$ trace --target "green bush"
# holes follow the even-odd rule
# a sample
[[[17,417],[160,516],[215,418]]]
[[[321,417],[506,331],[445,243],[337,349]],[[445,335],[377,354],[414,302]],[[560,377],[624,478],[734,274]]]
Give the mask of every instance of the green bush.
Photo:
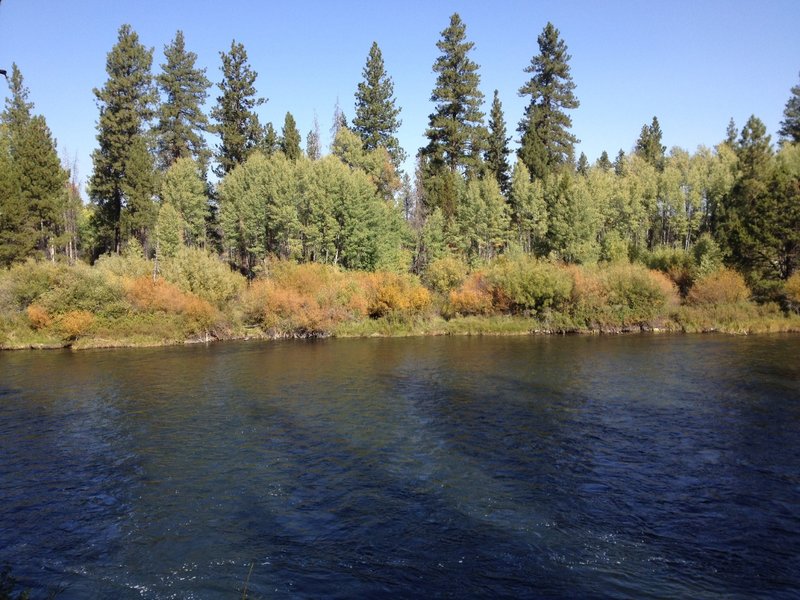
[[[182,291],[191,293],[213,304],[219,308],[223,308],[240,295],[246,286],[246,281],[244,277],[230,268],[228,264],[200,249],[182,247],[175,256],[163,261],[160,265],[160,272],[164,279],[178,286]]]
[[[668,305],[677,305],[678,299],[673,283],[663,274],[657,271],[649,270],[642,265],[611,265],[603,274],[608,306],[621,325],[643,324],[663,315]]]
[[[466,263],[459,259],[454,257],[445,257],[432,261],[426,269],[423,275],[423,283],[432,290],[441,294],[445,294],[459,287],[465,280],[467,276],[468,267]]]
[[[512,259],[500,258],[487,270],[487,279],[492,291],[494,307],[498,310],[514,313],[538,313],[546,309],[559,310],[565,306],[570,297],[572,288],[572,278],[566,270],[551,263],[540,261],[528,256],[519,256]]]

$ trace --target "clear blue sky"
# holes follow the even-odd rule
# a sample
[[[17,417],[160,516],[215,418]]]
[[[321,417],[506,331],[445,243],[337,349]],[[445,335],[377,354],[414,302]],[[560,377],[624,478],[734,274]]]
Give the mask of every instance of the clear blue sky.
[[[163,48],[182,28],[188,48],[196,53],[211,82],[219,82],[219,51],[228,50],[233,38],[245,45],[251,65],[258,73],[257,90],[270,100],[258,110],[263,123],[271,120],[279,131],[287,109],[293,113],[304,140],[316,113],[326,143],[336,98],[349,118],[354,115],[353,96],[373,39],[380,45],[401,111],[400,143],[412,157],[425,142],[424,132],[432,106],[429,99],[435,80],[431,67],[439,52],[435,45],[453,12],[459,12],[467,27],[467,38],[475,43],[472,58],[480,65],[481,87],[489,105],[494,88],[499,90],[509,130],[513,134],[526,102],[516,92],[526,79],[523,69],[538,50],[536,39],[548,20],[554,23],[570,50],[572,73],[581,107],[573,112],[573,131],[581,140],[576,153],[584,151],[592,162],[606,149],[612,158],[620,148],[630,151],[643,124],[658,116],[666,145],[694,150],[700,144],[711,146],[720,141],[732,116],[740,127],[752,113],[763,119],[774,141],[785,104],[800,72],[800,1],[672,0],[668,2],[624,1],[356,1],[246,1],[84,0],[76,2],[53,0],[1,0],[0,5],[0,69],[19,65],[39,114],[44,114],[61,150],[77,158],[80,180],[89,179],[98,115],[92,90],[106,81],[105,60],[122,23],[130,23],[148,47],[155,47],[154,72],[163,60]],[[213,87],[206,110],[212,106],[218,90]]]

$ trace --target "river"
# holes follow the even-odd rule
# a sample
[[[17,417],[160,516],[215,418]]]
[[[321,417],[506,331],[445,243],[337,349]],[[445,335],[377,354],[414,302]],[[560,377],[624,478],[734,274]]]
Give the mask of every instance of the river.
[[[800,590],[800,336],[633,335],[612,337],[513,337],[370,339],[232,343],[151,349],[0,353],[0,561],[36,597],[60,587],[58,598],[242,598],[245,585],[249,598],[458,597],[796,597]]]

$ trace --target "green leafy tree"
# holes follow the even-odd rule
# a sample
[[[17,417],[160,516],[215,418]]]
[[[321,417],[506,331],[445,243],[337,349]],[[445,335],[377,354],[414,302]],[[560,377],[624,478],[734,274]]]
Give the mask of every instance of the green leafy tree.
[[[512,224],[517,234],[517,238],[522,248],[526,252],[532,253],[543,249],[548,226],[547,208],[544,197],[544,186],[542,180],[538,179],[531,181],[530,175],[524,163],[518,159],[514,166],[512,174],[510,198]]]
[[[302,151],[300,145],[301,141],[301,137],[296,125],[295,119],[290,112],[287,112],[285,118],[280,142],[281,150],[289,160],[296,161],[302,156]]]
[[[486,135],[481,108],[484,96],[479,89],[480,77],[477,64],[468,57],[475,43],[466,41],[466,26],[455,12],[451,17],[449,26],[441,32],[441,40],[436,44],[441,53],[434,64],[433,70],[437,75],[436,85],[431,96],[431,101],[435,103],[435,108],[429,119],[429,126],[425,133],[430,143],[420,151],[427,159],[429,167],[435,172],[446,166],[451,172],[463,172],[469,177],[479,173],[482,167],[481,155],[484,148]]]
[[[547,236],[550,248],[562,261],[574,263],[592,263],[597,261],[600,255],[600,246],[597,241],[599,215],[592,201],[586,178],[578,177],[568,172],[564,172],[550,179],[546,189],[549,223]]]
[[[654,166],[658,171],[664,170],[666,146],[662,145],[662,132],[657,117],[654,116],[650,125],[643,126],[635,147],[635,153]]]
[[[184,241],[183,233],[185,228],[185,224],[179,212],[171,202],[164,202],[159,209],[157,218],[156,231],[157,246],[156,255],[159,260],[173,258],[178,254],[179,250],[183,247]]]
[[[521,138],[518,153],[533,177],[542,178],[551,171],[565,165],[572,165],[574,160],[574,145],[579,141],[569,130],[573,123],[566,111],[579,107],[579,102],[574,93],[575,85],[572,79],[568,62],[571,57],[567,52],[567,45],[560,39],[558,30],[549,21],[538,38],[539,54],[533,57],[530,64],[524,71],[532,76],[519,90],[520,96],[529,96],[530,100],[518,128]]]
[[[779,133],[783,140],[795,143],[800,143],[800,84],[791,87],[791,96],[787,102],[784,111],[784,119],[781,123],[781,127]]]
[[[509,223],[508,207],[496,181],[492,178],[470,180],[460,187],[460,199],[450,234],[452,245],[458,247],[471,263],[481,259],[485,260],[493,258],[502,251],[508,243],[510,230]]]
[[[229,53],[221,52],[223,79],[218,85],[222,95],[217,97],[217,103],[210,113],[215,122],[214,131],[220,138],[220,143],[217,147],[215,172],[220,178],[231,171],[235,166],[244,162],[251,152],[259,143],[262,132],[257,115],[254,111],[255,107],[264,104],[266,100],[257,96],[255,85],[257,74],[249,65],[244,45],[233,40]]]
[[[503,194],[507,197],[510,191],[511,179],[508,158],[510,151],[508,144],[511,138],[506,135],[506,125],[502,108],[497,89],[495,90],[489,120],[489,131],[487,139],[486,162],[488,171],[493,174]]]
[[[209,206],[205,183],[201,175],[201,170],[198,164],[192,159],[187,157],[177,159],[163,176],[161,183],[161,199],[163,204],[169,204],[177,210],[181,217],[184,224],[183,238],[188,245],[204,247],[206,240],[206,223],[210,215]]]
[[[186,50],[183,31],[178,30],[172,43],[167,45],[164,51],[166,62],[161,65],[162,73],[156,76],[156,81],[163,97],[158,109],[158,122],[155,129],[157,140],[157,155],[160,168],[166,170],[179,158],[191,157],[205,167],[210,157],[210,152],[202,134],[209,129],[208,119],[201,109],[208,96],[208,88],[212,85],[205,75],[205,70],[195,67],[197,55]]]
[[[99,252],[113,251],[118,253],[128,234],[122,227],[123,219],[127,219],[129,225],[135,228],[143,224],[137,219],[130,219],[130,212],[149,213],[143,205],[146,200],[146,180],[153,176],[142,172],[146,167],[146,136],[156,98],[150,70],[152,62],[152,50],[144,47],[130,25],[123,25],[119,30],[117,42],[108,55],[106,66],[108,78],[103,88],[94,90],[100,112],[97,138],[99,147],[93,152],[94,171],[89,182],[90,197],[97,207],[94,213],[94,224]]]
[[[386,74],[381,51],[377,43],[373,41],[363,72],[363,81],[359,83],[355,95],[355,116],[353,120],[353,129],[361,137],[365,150],[370,151],[383,147],[388,151],[396,168],[400,167],[406,156],[396,136],[402,121],[398,118],[401,110],[396,104],[392,79]]]

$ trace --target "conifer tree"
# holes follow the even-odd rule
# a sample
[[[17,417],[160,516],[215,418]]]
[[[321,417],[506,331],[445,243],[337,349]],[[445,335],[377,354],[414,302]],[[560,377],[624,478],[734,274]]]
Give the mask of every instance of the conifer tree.
[[[209,129],[208,120],[201,107],[205,103],[211,83],[205,76],[205,69],[195,68],[197,54],[186,51],[183,32],[179,30],[171,44],[166,46],[164,51],[166,62],[161,65],[162,73],[156,76],[156,81],[164,99],[158,109],[158,122],[156,127],[157,143],[157,153],[160,169],[168,169],[178,158],[190,157],[205,166],[211,155],[201,133]]]
[[[153,111],[156,95],[151,76],[152,50],[144,47],[130,25],[120,27],[117,42],[108,55],[106,66],[108,78],[103,88],[94,90],[100,112],[97,138],[99,146],[93,153],[94,171],[89,183],[90,197],[97,207],[93,217],[99,252],[110,251],[119,252],[127,233],[123,231],[121,223],[127,212],[144,212],[142,202],[152,201],[145,198],[148,174],[142,172],[146,167],[146,144],[144,140]],[[136,228],[144,224],[138,219],[128,219],[128,224]]]
[[[258,97],[255,85],[257,74],[247,62],[247,54],[244,45],[233,40],[229,53],[220,52],[223,77],[218,86],[222,94],[217,97],[217,103],[211,112],[211,117],[217,122],[213,129],[220,137],[220,143],[217,147],[215,173],[221,177],[228,173],[237,165],[243,163],[249,154],[258,144],[262,131],[254,108],[266,102],[264,98]]]
[[[783,140],[795,143],[800,143],[800,83],[791,88],[791,97],[787,102],[784,111],[784,119],[781,123],[781,127],[779,133]]]
[[[572,80],[568,63],[570,59],[565,42],[559,38],[559,32],[549,21],[538,38],[539,54],[533,57],[524,71],[533,75],[519,90],[520,96],[530,96],[530,101],[517,130],[521,136],[518,154],[534,178],[542,178],[550,171],[564,165],[572,165],[574,158],[574,144],[579,141],[569,130],[572,125],[571,117],[564,111],[578,108],[579,102],[574,93],[575,85]]]
[[[14,136],[19,134],[30,121],[34,104],[28,100],[29,94],[29,90],[24,84],[23,76],[16,63],[12,63],[12,73],[9,80],[9,84],[11,95],[6,99],[4,111],[2,115],[2,122],[7,126],[9,134],[12,139],[12,150]]]
[[[452,172],[460,171],[469,176],[477,175],[481,169],[481,156],[486,136],[481,107],[484,97],[479,88],[480,81],[479,66],[468,57],[475,43],[466,41],[466,27],[457,13],[453,13],[447,28],[441,32],[441,40],[436,44],[441,53],[432,67],[437,76],[436,85],[431,96],[436,108],[429,118],[429,128],[425,131],[430,143],[420,151],[434,172],[445,166]]]
[[[624,176],[626,169],[626,155],[624,151],[620,149],[617,155],[613,164],[615,174],[618,176]]]
[[[576,172],[585,177],[588,173],[589,169],[589,164],[588,159],[582,151],[576,165]]]
[[[508,161],[510,151],[508,144],[511,138],[506,135],[506,125],[501,103],[499,99],[498,90],[495,90],[489,120],[489,131],[487,141],[486,162],[488,171],[493,174],[504,196],[508,197],[510,189],[510,169]]]
[[[614,167],[610,160],[607,151],[604,150],[601,154],[599,158],[596,162],[596,166],[602,170],[606,172],[610,171]]]
[[[635,153],[657,169],[659,171],[663,171],[665,164],[665,156],[666,146],[662,145],[662,132],[657,117],[654,116],[650,125],[643,126],[635,147]]]
[[[738,131],[735,122],[733,118],[731,118],[727,126],[726,131],[726,138],[724,142],[727,145],[731,148],[735,147],[738,136]]]
[[[264,127],[256,148],[266,156],[270,156],[278,150],[280,149],[280,141],[272,123],[268,122]]]
[[[281,149],[288,159],[295,161],[301,157],[302,153],[300,145],[301,139],[300,134],[297,128],[295,120],[291,113],[287,111],[282,131],[281,141],[280,143]]]
[[[321,143],[319,125],[316,115],[314,117],[312,129],[308,133],[306,139],[306,154],[310,160],[319,160],[321,157]]]
[[[401,109],[395,106],[394,86],[391,78],[386,74],[381,51],[377,43],[373,41],[363,72],[363,81],[358,84],[356,93],[355,116],[353,120],[353,129],[361,137],[365,150],[370,151],[383,147],[388,151],[396,168],[400,166],[405,159],[405,153],[401,147],[396,135],[402,121],[398,119]]]

